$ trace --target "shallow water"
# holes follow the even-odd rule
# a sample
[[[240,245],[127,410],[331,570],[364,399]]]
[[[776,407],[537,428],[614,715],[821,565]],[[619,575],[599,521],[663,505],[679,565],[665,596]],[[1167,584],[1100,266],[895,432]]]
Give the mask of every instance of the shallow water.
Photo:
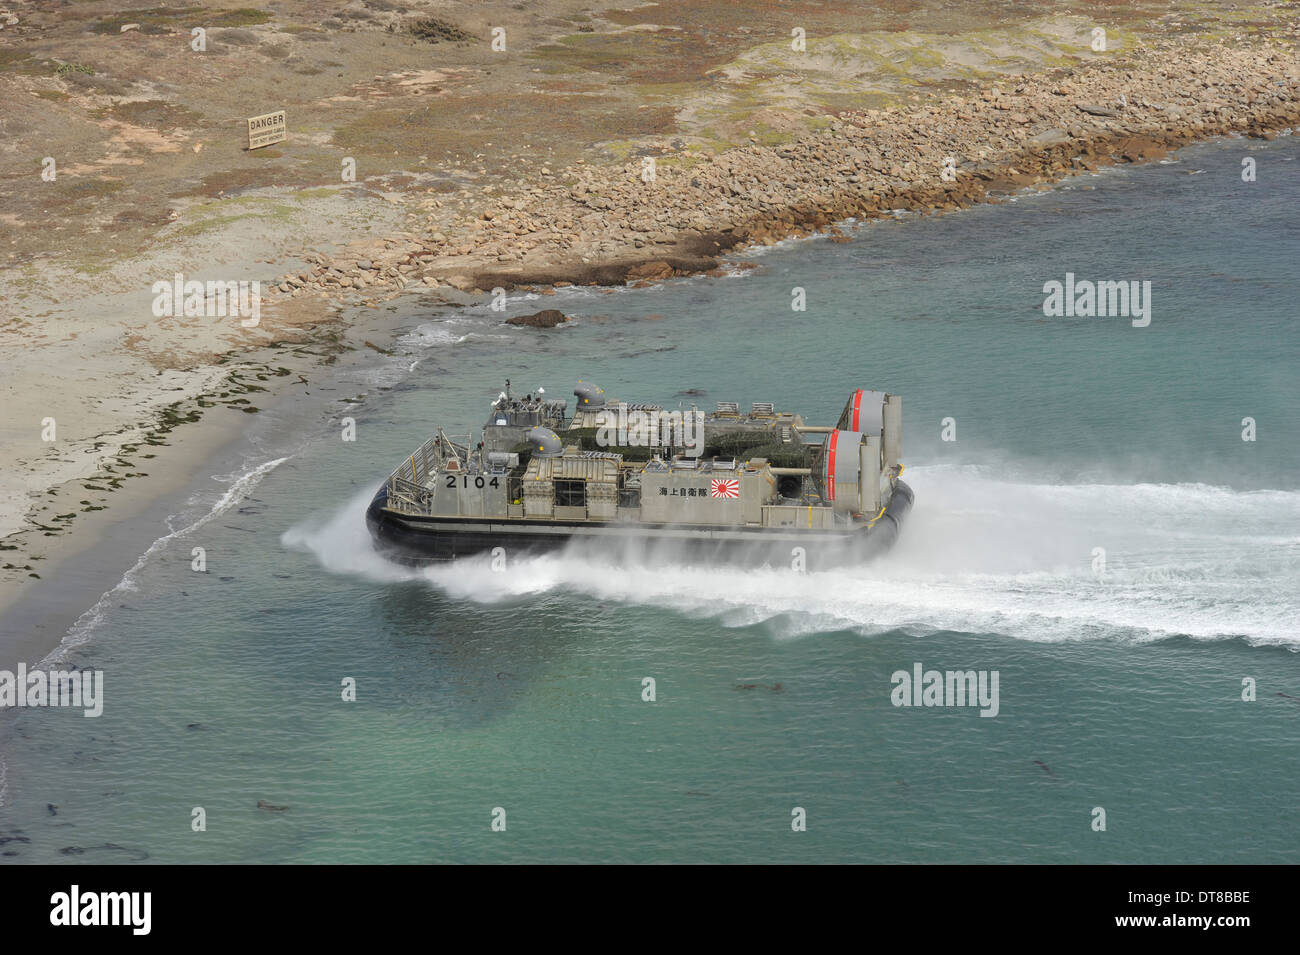
[[[1103,172],[1003,205],[863,227],[853,243],[795,242],[754,255],[758,272],[609,294],[593,289],[511,299],[510,314],[561,306],[579,322],[551,332],[512,328],[484,308],[432,314],[404,305],[398,357],[350,367],[254,426],[244,458],[172,520],[175,529],[75,631],[67,659],[105,672],[107,703],[98,720],[65,709],[9,712],[0,723],[5,764],[0,829],[6,861],[865,861],[1295,862],[1300,742],[1300,340],[1295,323],[1300,148],[1288,137],[1269,144],[1232,141],[1186,149],[1175,163]],[[477,559],[419,572],[387,564],[370,551],[361,512],[381,478],[434,427],[477,428],[507,376],[516,388],[566,396],[578,377],[600,382],[612,396],[665,403],[772,400],[814,422],[833,421],[853,387],[880,388],[904,395],[904,459],[917,504],[888,560],[815,574],[608,560],[578,551],[515,560],[504,575]],[[1126,318],[1044,318],[1043,282],[1078,277],[1152,281],[1152,324],[1139,329]],[[892,706],[892,673],[924,669],[998,671],[999,709]],[[1240,158],[1259,159],[1259,182],[1240,182]],[[340,441],[341,416],[356,418],[357,441]],[[790,311],[793,287],[807,290],[808,311]],[[206,548],[207,573],[191,570],[193,547]],[[791,832],[793,808],[807,810],[807,832]],[[357,702],[340,701],[343,679],[356,679]],[[207,810],[207,831],[190,830],[195,806]],[[1242,702],[1242,679],[1257,680],[1257,701]],[[1245,416],[1256,419],[1257,441],[1241,441]],[[1107,831],[1092,831],[1094,807],[1106,809]],[[494,808],[506,810],[506,832],[491,831]],[[655,679],[656,701],[642,701],[644,678]]]

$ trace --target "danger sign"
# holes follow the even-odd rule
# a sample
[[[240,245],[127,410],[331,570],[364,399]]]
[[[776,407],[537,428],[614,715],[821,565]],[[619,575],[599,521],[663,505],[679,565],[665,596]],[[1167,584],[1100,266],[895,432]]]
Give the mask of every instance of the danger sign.
[[[287,137],[286,115],[284,109],[275,112],[247,119],[249,144],[248,148],[252,150],[284,141]]]

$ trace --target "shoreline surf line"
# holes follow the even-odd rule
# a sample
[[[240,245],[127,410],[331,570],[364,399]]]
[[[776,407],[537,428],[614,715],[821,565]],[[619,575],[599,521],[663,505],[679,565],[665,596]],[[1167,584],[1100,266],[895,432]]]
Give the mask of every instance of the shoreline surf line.
[[[58,645],[38,663],[39,668],[64,662],[68,652],[90,641],[96,627],[101,623],[110,602],[122,591],[134,589],[133,580],[136,574],[146,566],[154,555],[163,551],[171,541],[185,537],[226,512],[236,504],[266,476],[293,456],[285,456],[264,462],[250,469],[236,479],[206,513],[178,530],[172,530],[155,540],[114,587],[102,594],[98,601],[78,617]]]

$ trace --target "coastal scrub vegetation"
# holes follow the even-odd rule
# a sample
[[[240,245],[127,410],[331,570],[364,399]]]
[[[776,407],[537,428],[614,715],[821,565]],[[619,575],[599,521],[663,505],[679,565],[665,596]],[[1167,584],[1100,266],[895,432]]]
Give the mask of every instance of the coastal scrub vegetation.
[[[457,42],[464,42],[476,39],[474,35],[447,21],[436,17],[428,17],[412,21],[408,27],[408,31],[416,37],[427,42],[436,43],[444,41]]]

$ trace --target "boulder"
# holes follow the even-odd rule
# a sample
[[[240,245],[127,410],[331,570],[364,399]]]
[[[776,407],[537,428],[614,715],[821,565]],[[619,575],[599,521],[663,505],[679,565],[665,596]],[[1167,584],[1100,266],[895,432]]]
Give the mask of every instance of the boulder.
[[[674,269],[670,263],[660,260],[638,263],[627,270],[626,277],[628,281],[643,280],[652,280],[670,278],[674,275]]]
[[[507,324],[540,328],[550,328],[570,320],[564,313],[556,309],[546,309],[529,315],[517,316],[507,319]]]

